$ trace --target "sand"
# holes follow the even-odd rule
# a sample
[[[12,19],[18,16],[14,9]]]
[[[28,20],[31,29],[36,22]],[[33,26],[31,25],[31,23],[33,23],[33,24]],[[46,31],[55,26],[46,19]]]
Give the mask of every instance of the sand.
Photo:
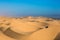
[[[26,17],[22,17],[18,18],[12,17],[0,17],[0,40],[60,40],[60,20],[52,19],[54,18],[41,17],[35,17],[30,16]]]

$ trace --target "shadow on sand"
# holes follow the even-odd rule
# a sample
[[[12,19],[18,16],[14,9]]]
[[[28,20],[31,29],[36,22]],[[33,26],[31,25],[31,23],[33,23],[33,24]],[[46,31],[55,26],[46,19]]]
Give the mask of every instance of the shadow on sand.
[[[54,40],[60,40],[60,33],[58,33]]]
[[[21,36],[25,36],[24,35],[17,33],[13,31],[9,28],[7,30],[2,33],[9,37],[16,39],[18,39],[20,35]]]
[[[25,33],[24,31],[25,34],[20,33],[22,34],[18,33],[17,33],[13,31],[9,28],[7,30],[3,31],[2,30],[3,28],[0,30],[4,33],[3,34],[11,38],[18,39],[22,38],[27,36],[27,37],[31,35],[33,33],[41,29],[41,28],[36,30],[32,32],[27,32]]]

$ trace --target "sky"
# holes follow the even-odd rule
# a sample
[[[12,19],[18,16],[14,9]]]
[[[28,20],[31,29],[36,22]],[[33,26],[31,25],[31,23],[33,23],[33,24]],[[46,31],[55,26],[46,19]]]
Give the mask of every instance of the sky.
[[[0,0],[0,15],[3,16],[17,16],[15,17],[20,16],[18,17],[23,16],[49,16],[54,17],[52,16],[57,17],[59,17],[60,15],[60,0]]]

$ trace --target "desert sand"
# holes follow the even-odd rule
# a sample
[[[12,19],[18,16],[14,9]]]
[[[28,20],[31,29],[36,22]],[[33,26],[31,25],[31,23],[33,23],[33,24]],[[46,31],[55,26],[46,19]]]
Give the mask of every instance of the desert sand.
[[[60,40],[60,20],[52,19],[54,18],[41,17],[35,17],[30,16],[26,17],[21,17],[17,18],[13,17],[0,17],[0,40]]]

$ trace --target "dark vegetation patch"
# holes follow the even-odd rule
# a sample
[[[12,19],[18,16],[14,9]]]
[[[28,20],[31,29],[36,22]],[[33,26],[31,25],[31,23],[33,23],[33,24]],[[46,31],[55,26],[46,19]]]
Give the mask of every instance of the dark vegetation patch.
[[[48,26],[45,26],[45,28],[48,28]]]

